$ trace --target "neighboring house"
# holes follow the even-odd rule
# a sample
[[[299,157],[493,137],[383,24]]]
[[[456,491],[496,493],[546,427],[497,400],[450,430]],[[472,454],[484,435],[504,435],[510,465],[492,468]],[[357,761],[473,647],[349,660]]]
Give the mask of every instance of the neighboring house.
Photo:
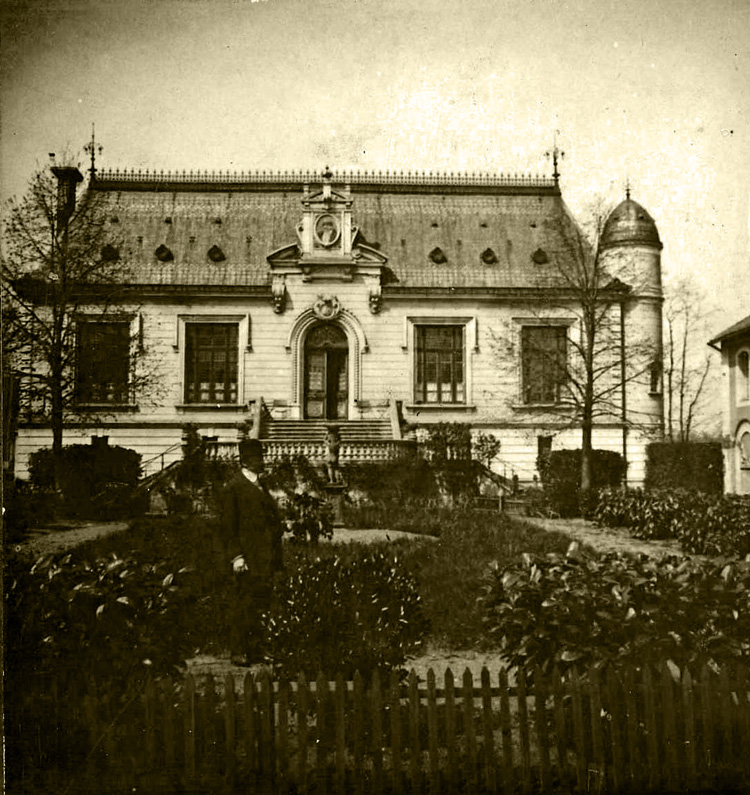
[[[750,315],[725,330],[707,343],[720,352],[722,358],[724,387],[723,410],[724,467],[725,491],[731,493],[750,494]]]
[[[107,196],[109,221],[124,250],[105,249],[101,256],[130,263],[130,303],[106,324],[80,314],[77,411],[86,415],[84,424],[70,424],[65,444],[98,435],[142,453],[148,474],[178,458],[182,425],[193,422],[220,453],[233,451],[241,422],[249,425],[271,456],[302,452],[320,459],[325,448],[325,422],[341,423],[341,462],[380,460],[396,455],[406,436],[435,422],[464,422],[501,440],[501,451],[494,467],[502,474],[532,482],[540,450],[580,447],[581,432],[562,405],[565,367],[581,337],[573,300],[561,277],[561,268],[571,267],[580,244],[578,228],[562,198],[557,178],[414,174],[257,173],[250,175],[157,174],[113,171],[97,174],[88,188]],[[627,457],[629,483],[643,482],[646,443],[662,435],[660,238],[652,218],[628,197],[609,216],[599,246],[612,281],[602,293],[612,300],[600,355],[610,358],[610,407],[594,427],[594,446],[619,451]],[[16,453],[16,472],[25,477],[29,453],[51,443],[48,427],[21,416]],[[130,382],[132,339],[136,336],[147,366],[158,371],[155,388],[136,395]]]

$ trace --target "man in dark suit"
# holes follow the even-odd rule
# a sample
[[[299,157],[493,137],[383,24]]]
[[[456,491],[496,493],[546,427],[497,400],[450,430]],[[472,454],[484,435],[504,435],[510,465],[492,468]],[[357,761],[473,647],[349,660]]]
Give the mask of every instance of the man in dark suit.
[[[221,533],[226,556],[235,580],[234,602],[231,616],[230,639],[232,661],[237,664],[248,664],[262,660],[262,635],[261,614],[270,608],[274,574],[283,567],[281,542],[283,527],[275,502],[258,480],[263,468],[263,454],[260,440],[241,440],[239,447],[241,471],[228,483],[223,492],[221,504]]]

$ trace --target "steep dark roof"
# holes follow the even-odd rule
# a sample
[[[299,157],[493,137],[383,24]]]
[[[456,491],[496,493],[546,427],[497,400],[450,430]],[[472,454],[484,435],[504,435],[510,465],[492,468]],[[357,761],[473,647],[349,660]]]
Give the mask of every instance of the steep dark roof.
[[[713,346],[717,343],[722,341],[739,335],[745,332],[750,333],[750,314],[748,316],[729,327],[709,341],[709,345]]]
[[[576,227],[555,183],[550,179],[455,175],[347,175],[333,176],[333,184],[351,186],[352,218],[366,242],[386,255],[396,288],[545,288],[559,283],[558,265],[570,260],[577,246]],[[107,195],[113,231],[130,255],[135,283],[156,285],[257,286],[269,284],[267,255],[296,241],[295,228],[302,216],[301,200],[306,183],[313,187],[321,183],[321,175],[275,174],[197,176],[109,172],[100,175],[93,187]],[[207,253],[216,246],[225,258],[215,262]]]

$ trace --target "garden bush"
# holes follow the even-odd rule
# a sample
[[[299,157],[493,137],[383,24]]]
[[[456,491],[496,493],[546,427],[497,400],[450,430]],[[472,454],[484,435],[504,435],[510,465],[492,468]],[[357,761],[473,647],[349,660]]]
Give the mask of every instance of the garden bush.
[[[648,445],[647,452],[645,486],[646,490],[659,489],[682,488],[689,483],[692,490],[712,494],[721,494],[723,490],[723,455],[720,442],[655,442]]]
[[[268,631],[268,655],[274,666],[283,675],[296,677],[301,670],[315,676],[318,671],[339,672],[351,677],[357,669],[367,679],[376,669],[385,674],[404,665],[407,654],[419,648],[427,629],[416,580],[403,566],[397,557],[380,550],[367,550],[345,562],[339,554],[304,560],[277,583],[274,605],[265,618]]]
[[[614,662],[642,663],[669,660],[679,666],[722,663],[740,658],[750,660],[750,562],[704,562],[678,557],[659,559],[613,553],[601,556],[586,554],[573,543],[566,554],[524,555],[520,562],[492,570],[482,603],[488,633],[499,642],[511,666],[538,665],[546,672],[556,665],[563,669],[573,664],[584,666]]]
[[[577,516],[588,511],[588,506],[581,506],[580,483],[581,461],[581,449],[574,450],[556,450],[539,457],[537,464],[544,490],[549,502],[550,510],[562,517]],[[625,473],[625,463],[621,454],[613,451],[603,450],[593,450],[591,463],[592,491],[618,485],[622,480]]]
[[[59,484],[62,495],[62,509],[66,515],[81,518],[113,519],[131,515],[145,508],[145,504],[135,504],[135,490],[140,474],[141,456],[133,450],[117,446],[76,444],[63,447],[62,453],[62,465]],[[31,484],[35,491],[43,493],[55,491],[55,472],[53,452],[49,447],[31,453],[29,465]]]
[[[750,554],[750,497],[734,495],[712,495],[701,492],[682,490],[669,490],[649,491],[620,489],[600,491],[593,515],[594,521],[606,526],[618,526],[630,528],[635,536],[648,539],[677,538],[685,552],[696,554],[742,556]]]

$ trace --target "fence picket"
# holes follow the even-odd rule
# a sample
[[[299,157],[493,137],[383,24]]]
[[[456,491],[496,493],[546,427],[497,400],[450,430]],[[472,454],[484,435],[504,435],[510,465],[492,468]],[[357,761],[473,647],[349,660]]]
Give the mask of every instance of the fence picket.
[[[382,720],[383,702],[380,675],[377,669],[373,675],[371,689],[372,729],[373,778],[373,794],[378,795],[383,791],[383,727]]]
[[[345,717],[346,686],[340,671],[335,678],[334,706],[335,740],[336,745],[335,750],[336,792],[340,795],[345,795],[346,785],[346,750]]]
[[[547,683],[539,665],[534,667],[535,715],[536,732],[540,761],[540,785],[542,793],[548,793],[552,791],[551,769],[550,762],[550,747],[549,728],[547,714]]]
[[[273,687],[267,671],[263,671],[259,678],[259,697],[258,701],[259,711],[259,771],[263,787],[271,792],[275,791],[275,752],[274,729],[274,712]]]
[[[198,717],[196,725],[197,745],[200,764],[199,769],[211,768],[215,766],[217,758],[217,744],[216,727],[214,718],[216,713],[216,696],[215,681],[212,674],[208,673],[205,678],[205,690],[203,698],[198,698]]]
[[[509,699],[509,689],[507,672],[503,667],[499,674],[500,696],[500,715],[503,761],[503,792],[515,792],[515,781],[511,719]]]
[[[175,694],[174,684],[172,678],[165,678],[161,684],[164,724],[163,728],[164,758],[166,771],[170,774],[170,780],[172,780],[176,762],[176,754],[175,739],[176,735],[174,702]]]
[[[646,736],[646,768],[648,772],[648,785],[651,790],[656,790],[661,782],[659,772],[660,764],[658,744],[658,732],[655,702],[654,684],[650,667],[647,663],[643,668],[644,708],[644,729]]]
[[[409,738],[410,753],[409,770],[412,791],[419,791],[421,784],[421,752],[419,732],[420,716],[420,698],[416,672],[413,668],[409,674],[408,685],[408,704]]]
[[[430,775],[429,786],[430,795],[437,795],[440,789],[440,778],[438,748],[438,722],[435,672],[431,667],[427,673],[427,706],[428,728],[428,750]]]
[[[354,768],[353,772],[355,795],[364,795],[364,770],[363,766],[364,756],[364,731],[365,709],[364,686],[361,674],[357,671],[354,676],[353,687],[353,703],[352,726],[354,758]]]
[[[731,764],[732,752],[732,719],[733,709],[728,666],[723,664],[719,675],[717,704],[719,715],[719,728],[721,761],[727,765]]]
[[[470,670],[467,666],[464,672],[463,677],[462,702],[463,718],[463,728],[466,746],[466,779],[469,792],[475,792],[477,788],[477,755],[476,736],[474,720],[474,705],[473,678]]]
[[[258,753],[257,749],[258,737],[258,725],[256,713],[256,691],[254,678],[251,672],[247,672],[244,678],[243,688],[245,731],[245,752],[248,769],[253,782],[258,774]]]
[[[570,688],[572,700],[572,706],[574,737],[576,758],[576,777],[579,790],[588,791],[587,770],[587,763],[585,751],[585,733],[583,719],[582,697],[580,680],[576,669],[573,665],[570,670]]]
[[[529,718],[526,691],[526,668],[520,667],[517,672],[517,704],[521,749],[522,783],[523,791],[527,793],[531,792],[531,760]]]
[[[712,673],[705,663],[701,668],[699,689],[701,703],[702,725],[702,758],[700,764],[711,776],[716,766],[716,743],[714,694],[712,692]]]
[[[309,686],[306,675],[302,671],[298,678],[297,699],[296,703],[297,713],[298,746],[297,751],[297,781],[300,792],[304,795],[308,792],[308,722],[309,700]]]
[[[281,681],[278,685],[278,694],[277,698],[278,714],[277,722],[278,728],[276,734],[278,792],[283,795],[287,792],[290,778],[289,755],[289,695],[290,685],[288,681]]]
[[[400,792],[401,786],[401,750],[402,746],[401,737],[401,702],[398,675],[395,671],[391,673],[389,698],[390,704],[391,738],[391,753],[393,789]]]
[[[746,749],[750,747],[750,702],[748,698],[750,694],[750,670],[744,668],[739,671],[738,694],[740,711],[739,724],[740,729],[739,746],[740,749]],[[750,753],[742,753],[744,764],[745,780],[750,780]]]
[[[592,759],[588,766],[589,776],[595,771],[598,776],[603,778],[611,773],[606,762],[604,748],[603,725],[604,714],[602,709],[601,686],[601,678],[598,666],[594,663],[589,670],[590,710]]]
[[[327,768],[328,746],[326,731],[326,714],[328,695],[328,679],[321,671],[316,678],[316,701],[315,774],[319,791],[324,792],[328,791],[327,782]]]
[[[482,666],[481,675],[483,744],[482,748],[484,777],[484,787],[489,792],[496,792],[495,761],[492,712],[492,703],[490,673],[486,666]]]
[[[456,748],[456,726],[454,676],[450,668],[446,668],[444,676],[445,720],[448,771],[447,769],[448,792],[455,792],[458,785],[458,764]]]
[[[552,691],[554,703],[557,764],[560,781],[565,781],[568,777],[568,736],[564,702],[565,696],[559,669],[556,665],[552,673]]]
[[[224,680],[224,715],[225,785],[230,790],[234,785],[236,773],[236,719],[235,686],[234,678],[231,673],[227,673]]]
[[[696,760],[696,741],[694,701],[693,684],[690,671],[686,669],[683,673],[681,687],[684,730],[685,785],[686,789],[697,789],[698,785],[696,774],[697,769]]]
[[[678,743],[674,696],[674,687],[671,672],[665,662],[661,667],[661,679],[662,705],[664,748],[666,760],[666,784],[668,789],[675,790],[679,788],[679,780],[680,760],[678,756]]]
[[[611,666],[606,673],[606,694],[610,717],[609,723],[612,763],[611,767],[612,773],[613,792],[621,792],[624,788],[627,778],[625,774],[625,761],[622,725],[622,715],[620,689],[620,682],[615,670]]]
[[[156,685],[152,677],[148,676],[144,689],[145,746],[145,762],[146,772],[150,779],[157,767],[156,734],[156,714],[157,702]]]
[[[196,739],[195,732],[196,728],[195,691],[195,684],[193,676],[188,674],[186,681],[184,697],[184,717],[185,771],[189,786],[195,781],[196,769]]]
[[[628,762],[628,769],[630,786],[633,791],[638,791],[642,789],[641,783],[643,778],[642,773],[642,755],[640,751],[639,732],[639,700],[634,667],[630,665],[625,670],[624,696],[626,723]]]

